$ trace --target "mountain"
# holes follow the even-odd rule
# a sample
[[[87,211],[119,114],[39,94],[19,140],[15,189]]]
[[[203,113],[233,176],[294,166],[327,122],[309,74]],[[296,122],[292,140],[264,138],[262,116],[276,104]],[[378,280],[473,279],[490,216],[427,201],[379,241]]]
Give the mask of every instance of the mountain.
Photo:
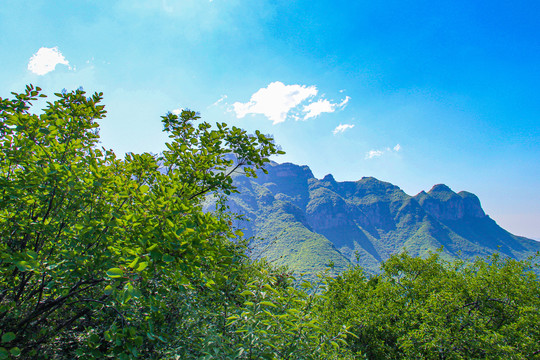
[[[540,242],[511,234],[500,227],[483,211],[479,200],[474,194],[464,191],[456,193],[444,184],[435,185],[428,193],[423,191],[415,196],[410,196],[394,185],[367,176],[357,181],[337,182],[331,174],[316,180],[309,167],[286,163],[282,164],[272,163],[267,168],[268,174],[259,173],[257,179],[238,175],[233,179],[240,193],[229,196],[228,205],[231,210],[244,216],[247,221],[239,221],[236,225],[243,230],[245,235],[253,238],[250,243],[253,258],[264,257],[277,265],[287,265],[294,271],[307,273],[309,277],[326,268],[328,263],[333,263],[335,272],[341,271],[352,263],[359,263],[367,272],[378,272],[381,263],[395,253],[405,250],[414,256],[423,256],[442,248],[441,256],[448,259],[457,258],[469,259],[477,256],[484,257],[495,252],[517,259],[524,259],[540,250]],[[209,200],[206,205],[207,210],[212,208],[213,201]]]

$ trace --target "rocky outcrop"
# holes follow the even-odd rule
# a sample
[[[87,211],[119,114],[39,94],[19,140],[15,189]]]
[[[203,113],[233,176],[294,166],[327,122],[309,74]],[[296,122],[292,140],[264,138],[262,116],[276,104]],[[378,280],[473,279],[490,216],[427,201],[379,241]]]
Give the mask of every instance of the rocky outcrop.
[[[358,261],[369,271],[377,271],[379,264],[394,253],[406,250],[412,255],[423,256],[442,247],[445,256],[471,258],[475,256],[485,256],[497,251],[511,257],[520,259],[540,250],[540,242],[515,236],[505,231],[484,213],[479,200],[474,194],[463,191],[456,193],[444,184],[438,184],[427,192],[423,191],[412,198],[395,185],[368,176],[356,181],[337,182],[331,174],[317,180],[308,167],[287,163],[283,164],[271,163],[266,174],[260,173],[258,178],[236,177],[235,182],[240,192],[231,196],[230,203],[233,210],[243,214],[251,220],[245,227],[248,234],[254,237],[252,247],[264,246],[264,253],[279,264],[289,264],[301,255],[304,262],[300,267],[307,266],[311,269],[324,267],[324,259],[328,258],[340,263],[340,268],[345,268],[344,258],[354,262]]]
[[[447,186],[443,184],[437,184],[428,193],[422,192],[414,197],[425,210],[436,218],[443,221],[454,221],[469,218],[481,218],[486,216],[480,204],[479,200],[474,194],[463,191],[458,194],[454,192]]]

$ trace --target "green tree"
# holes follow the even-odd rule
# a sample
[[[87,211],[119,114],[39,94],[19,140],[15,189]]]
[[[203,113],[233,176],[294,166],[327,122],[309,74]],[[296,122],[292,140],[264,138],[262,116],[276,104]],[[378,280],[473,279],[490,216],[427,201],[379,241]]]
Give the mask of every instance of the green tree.
[[[451,263],[441,260],[436,253],[425,259],[411,257],[404,253],[392,257],[382,265],[382,274],[371,278],[365,276],[360,268],[352,268],[332,281],[318,310],[322,322],[336,328],[346,324],[352,334],[348,339],[348,348],[360,358],[383,359],[423,358],[428,359],[471,359],[490,358],[527,359],[540,358],[540,284],[535,273],[530,269],[539,268],[526,261],[518,261],[496,255],[486,260],[478,259],[471,263],[460,261]]]
[[[226,194],[235,191],[231,176],[234,171],[242,171],[249,177],[266,164],[270,155],[279,153],[272,140],[258,132],[253,136],[240,129],[222,124],[197,123],[199,115],[186,109],[179,116],[169,113],[161,119],[171,140],[162,154],[127,154],[124,159],[118,159],[112,151],[98,147],[98,123],[105,115],[101,93],[89,97],[81,90],[56,94],[55,102],[49,102],[41,114],[31,113],[31,105],[40,95],[40,89],[28,85],[24,93],[13,93],[13,99],[0,99],[0,328],[2,335],[0,358],[21,356],[25,358],[162,358],[180,341],[207,344],[213,328],[226,325],[220,320],[227,312],[217,314],[198,306],[218,295],[223,306],[226,297],[240,285],[238,274],[247,263],[240,242],[229,241],[237,236],[228,216],[224,212],[202,213],[201,202],[207,193]]]
[[[248,282],[243,291],[238,294],[241,301],[235,312],[228,317],[228,325],[232,327],[237,335],[235,343],[236,355],[245,354],[242,358],[255,359],[350,359],[350,352],[342,346],[346,344],[344,340],[347,329],[343,327],[334,332],[329,331],[314,310],[316,304],[320,299],[319,292],[327,281],[327,274],[319,274],[319,281],[312,282],[296,277],[286,267],[274,268],[264,260],[252,264],[249,268]]]

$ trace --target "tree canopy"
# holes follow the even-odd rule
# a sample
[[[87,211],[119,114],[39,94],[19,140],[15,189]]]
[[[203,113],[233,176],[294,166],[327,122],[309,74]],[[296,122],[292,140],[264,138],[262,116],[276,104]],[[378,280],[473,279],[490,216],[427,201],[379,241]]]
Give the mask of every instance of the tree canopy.
[[[487,260],[479,259],[471,263],[462,261],[449,262],[441,260],[436,253],[425,259],[411,257],[406,252],[391,258],[384,263],[380,275],[369,278],[365,276],[361,268],[351,268],[331,282],[318,311],[322,317],[321,322],[339,328],[344,323],[350,326],[347,347],[354,353],[373,359],[479,359],[488,358],[527,359],[540,358],[540,283],[532,269],[538,270],[538,266],[526,261],[519,261],[494,255]]]

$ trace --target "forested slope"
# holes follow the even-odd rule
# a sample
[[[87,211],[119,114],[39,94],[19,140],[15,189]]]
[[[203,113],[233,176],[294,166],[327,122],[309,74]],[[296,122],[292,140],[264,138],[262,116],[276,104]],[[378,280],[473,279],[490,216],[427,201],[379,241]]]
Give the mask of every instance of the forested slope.
[[[251,245],[254,257],[265,256],[271,261],[300,271],[315,272],[324,269],[326,264],[333,263],[339,272],[350,263],[359,264],[370,272],[378,272],[380,264],[391,256],[404,250],[414,256],[424,256],[442,249],[441,256],[447,259],[457,258],[472,259],[477,256],[484,257],[497,252],[515,259],[523,259],[540,250],[540,242],[510,234],[484,213],[479,200],[474,194],[463,191],[456,193],[445,185],[436,185],[428,192],[422,192],[415,196],[410,196],[394,185],[367,176],[357,181],[338,182],[330,175],[317,180],[309,168],[288,163],[283,164],[271,163],[268,168],[268,174],[261,173],[254,179],[238,176],[234,177],[234,182],[240,192],[230,197],[228,204],[233,211],[244,215],[248,221],[238,222],[237,226],[243,228],[247,236],[254,236]],[[210,209],[211,200],[205,208]]]

